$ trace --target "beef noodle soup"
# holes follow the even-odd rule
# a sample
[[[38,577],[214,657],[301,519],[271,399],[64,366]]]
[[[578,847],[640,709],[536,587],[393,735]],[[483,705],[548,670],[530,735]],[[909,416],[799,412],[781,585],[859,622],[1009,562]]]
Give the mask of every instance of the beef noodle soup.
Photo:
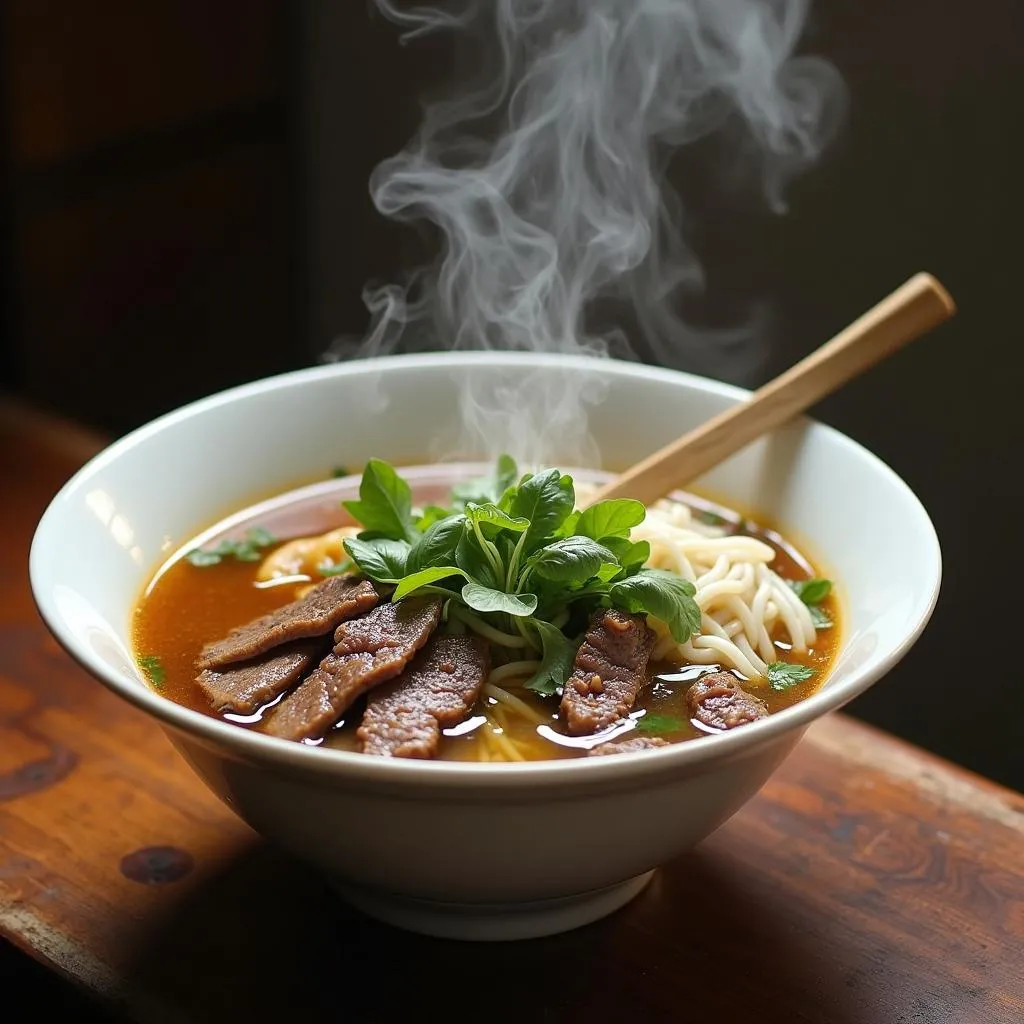
[[[500,762],[624,753],[709,737],[754,722],[803,700],[825,681],[841,632],[831,583],[775,530],[692,495],[677,495],[646,508],[632,500],[586,504],[595,486],[556,470],[523,475],[504,457],[488,475],[468,476],[465,467],[424,467],[401,472],[372,459],[360,478],[342,478],[280,496],[232,517],[206,532],[158,568],[134,609],[133,636],[139,668],[161,695],[199,712],[280,738],[383,756]]]

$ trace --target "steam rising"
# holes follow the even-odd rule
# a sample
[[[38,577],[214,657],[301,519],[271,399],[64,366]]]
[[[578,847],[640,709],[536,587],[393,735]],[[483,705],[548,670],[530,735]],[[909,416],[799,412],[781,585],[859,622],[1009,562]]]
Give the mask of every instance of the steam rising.
[[[780,209],[786,180],[816,159],[835,128],[843,89],[834,68],[818,58],[793,55],[807,15],[807,0],[469,0],[457,8],[402,8],[390,0],[375,0],[382,13],[405,30],[404,40],[438,32],[456,33],[484,68],[476,82],[426,107],[419,131],[404,151],[376,167],[370,189],[379,212],[402,222],[426,221],[440,229],[439,260],[399,281],[365,291],[373,325],[359,355],[380,355],[401,346],[419,349],[487,349],[631,356],[623,324],[642,333],[645,348],[660,363],[720,374],[720,356],[742,359],[749,329],[718,336],[690,328],[680,315],[680,297],[703,286],[702,268],[684,237],[687,214],[663,173],[673,152],[713,132],[727,130],[746,160],[756,160],[768,201]],[[465,449],[487,456],[506,449],[528,464],[546,461],[550,437],[558,437],[560,457],[598,464],[586,431],[586,407],[600,393],[571,378],[544,376],[502,392],[464,393]]]

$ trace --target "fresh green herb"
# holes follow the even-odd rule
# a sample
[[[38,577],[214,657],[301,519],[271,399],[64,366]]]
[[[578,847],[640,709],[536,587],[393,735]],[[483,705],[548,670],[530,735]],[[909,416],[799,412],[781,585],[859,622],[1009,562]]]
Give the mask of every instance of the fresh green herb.
[[[697,510],[694,514],[696,519],[700,522],[706,525],[718,527],[726,524],[727,520],[720,515],[709,510]]]
[[[811,605],[808,608],[813,624],[816,629],[827,629],[832,627],[834,623],[830,616],[818,605]]]
[[[575,657],[578,645],[567,638],[558,627],[539,619],[534,619],[531,624],[539,636],[542,648],[542,662],[534,676],[525,684],[528,689],[544,696],[554,696],[573,673]]]
[[[611,601],[626,610],[635,613],[645,612],[664,622],[677,643],[685,643],[693,633],[699,630],[701,622],[701,612],[694,599],[695,589],[693,584],[679,576],[665,570],[643,569],[635,574],[613,584],[610,591]]]
[[[361,479],[358,501],[347,501],[342,503],[356,521],[364,527],[359,539],[375,537],[406,540],[413,543],[419,537],[413,521],[411,489],[391,465],[378,459],[370,459]]]
[[[346,539],[343,543],[350,557],[368,577],[377,582],[386,583],[396,583],[406,575],[406,567],[410,546],[407,541],[390,539],[386,537],[375,537],[368,540],[361,540],[357,538]]]
[[[413,509],[410,489],[391,466],[373,459],[364,472],[359,499],[346,505],[365,530],[343,543],[348,556],[359,569],[376,582],[395,584],[394,602],[416,592],[444,596],[446,612],[462,607],[465,621],[481,623],[490,631],[507,636],[518,657],[540,656],[541,666],[527,685],[538,694],[555,694],[571,673],[582,627],[597,606],[612,606],[661,618],[677,641],[684,643],[701,624],[692,584],[670,572],[645,569],[651,545],[630,540],[630,530],[644,520],[644,505],[630,500],[603,501],[582,512],[575,510],[573,479],[554,468],[520,476],[515,461],[503,455],[491,476],[459,484],[453,491],[451,507],[431,506],[421,512]]]
[[[666,732],[675,732],[681,730],[684,724],[682,720],[673,716],[647,713],[636,722],[636,729],[640,731],[657,733]]]
[[[791,581],[790,585],[803,602],[809,606],[818,604],[824,600],[830,595],[832,587],[831,581],[827,579],[813,578],[807,580]]]
[[[185,557],[195,567],[207,567],[215,565],[230,557],[243,562],[254,562],[261,559],[261,550],[276,543],[276,538],[268,531],[260,526],[248,530],[242,541],[222,541],[212,548],[191,550]]]
[[[354,562],[350,559],[344,559],[340,562],[335,564],[326,564],[319,566],[317,570],[320,575],[324,577],[330,577],[343,575],[352,572],[354,568]]]
[[[138,658],[137,661],[139,667],[145,675],[153,687],[158,689],[162,687],[165,681],[165,670],[159,658],[152,655],[146,655]]]
[[[820,606],[821,602],[828,598],[832,590],[832,583],[829,579],[813,578],[808,580],[788,581],[791,587],[809,609],[812,621],[817,629],[831,628],[834,624],[831,618]]]
[[[348,468],[343,466],[336,466],[332,468],[331,474],[332,478],[338,479],[339,478],[343,478],[351,475],[351,474]]]
[[[766,677],[771,688],[780,691],[784,691],[801,682],[805,681],[815,675],[815,670],[809,666],[793,663],[779,662],[768,664],[766,671]]]
[[[639,525],[645,520],[646,512],[643,503],[630,499],[614,499],[597,502],[583,511],[575,525],[575,533],[602,542],[608,537],[628,538],[631,528]]]

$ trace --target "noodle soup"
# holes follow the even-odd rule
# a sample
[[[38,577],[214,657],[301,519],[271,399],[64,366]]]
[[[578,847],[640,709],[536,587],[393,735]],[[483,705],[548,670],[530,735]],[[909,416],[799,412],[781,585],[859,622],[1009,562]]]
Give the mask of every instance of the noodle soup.
[[[382,537],[387,513],[371,499],[404,481],[361,482],[366,497],[355,503],[352,477],[277,497],[214,527],[157,570],[138,603],[133,626],[137,660],[154,687],[170,700],[245,728],[345,750],[482,762],[581,757],[700,740],[784,710],[822,686],[839,643],[840,626],[831,587],[809,560],[772,529],[693,496],[677,495],[645,509],[625,506],[581,516],[595,485],[551,471],[547,497],[570,510],[544,535],[535,526],[550,510],[533,519],[518,513],[538,505],[515,495],[517,472],[478,477],[462,466],[403,470],[411,485],[408,521]],[[202,669],[204,651],[256,620],[282,628],[273,615],[302,603],[309,622],[321,613],[315,598],[332,579],[339,599],[354,604],[344,621],[316,640],[309,624],[267,651],[236,650],[235,660]],[[365,651],[360,632],[371,617],[417,603],[438,621],[389,625],[415,632],[407,653],[389,639]],[[445,636],[482,659],[458,693],[446,683],[460,672],[429,652]],[[464,532],[449,546],[451,577],[435,565],[421,566],[411,550],[444,532],[445,524]],[[329,722],[303,732],[308,720],[287,710],[315,683],[320,711],[325,701],[345,704]],[[236,676],[246,678],[248,704],[231,703],[221,696]],[[342,703],[337,694],[357,674],[371,681]],[[272,669],[278,694],[257,702]],[[428,582],[402,595],[417,573]],[[406,558],[400,569],[379,556]]]

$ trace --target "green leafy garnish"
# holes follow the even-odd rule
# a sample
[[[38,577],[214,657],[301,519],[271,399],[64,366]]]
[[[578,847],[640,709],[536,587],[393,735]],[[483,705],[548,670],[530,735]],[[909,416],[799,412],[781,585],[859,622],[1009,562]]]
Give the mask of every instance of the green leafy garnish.
[[[573,673],[575,657],[578,645],[567,638],[558,627],[539,619],[532,619],[531,624],[539,636],[542,648],[542,662],[536,673],[525,685],[530,690],[544,696],[554,696]]]
[[[351,475],[351,474],[348,468],[343,466],[336,466],[332,468],[331,474],[332,478],[338,479],[339,478],[343,478]]]
[[[630,530],[644,521],[646,514],[645,506],[640,502],[630,499],[612,499],[598,502],[584,510],[575,524],[574,533],[585,536],[600,541],[611,537],[628,538]]]
[[[349,557],[336,564],[326,564],[319,566],[317,570],[319,574],[324,577],[330,577],[344,575],[352,572],[355,566],[354,562]]]
[[[718,527],[726,524],[728,520],[718,514],[708,510],[697,510],[694,514],[695,518],[700,522],[706,525]]]
[[[398,583],[406,574],[406,567],[410,546],[408,542],[384,537],[374,537],[368,540],[353,538],[345,539],[343,544],[349,556],[360,569],[372,580],[384,583]]]
[[[828,614],[820,607],[820,603],[830,596],[832,589],[832,583],[829,579],[813,578],[808,580],[788,581],[791,587],[809,609],[812,621],[816,628],[823,629],[831,627],[834,623]]]
[[[261,557],[261,550],[276,543],[276,538],[268,531],[260,526],[247,530],[242,541],[223,540],[213,547],[205,549],[195,549],[187,553],[186,558],[195,567],[207,567],[215,565],[230,557],[243,562],[252,562],[259,561]]]
[[[460,483],[453,490],[450,508],[434,504],[420,511],[414,508],[410,489],[389,464],[371,459],[360,484],[360,498],[345,505],[363,528],[358,537],[345,540],[344,547],[353,564],[374,581],[395,585],[392,602],[420,592],[445,597],[445,614],[458,609],[492,637],[504,635],[515,659],[540,660],[540,666],[526,686],[543,695],[555,695],[572,673],[582,630],[594,611],[603,605],[662,619],[676,641],[684,643],[701,624],[692,584],[670,572],[643,568],[651,552],[649,543],[631,541],[630,530],[645,519],[644,505],[632,500],[605,501],[577,511],[572,478],[553,468],[521,475],[513,459],[502,455],[490,476]]]
[[[402,480],[391,465],[379,459],[370,459],[361,479],[358,501],[347,501],[342,504],[364,528],[360,538],[377,537],[414,541],[419,537],[413,522],[411,489],[406,481]]]
[[[778,661],[767,665],[766,676],[768,682],[772,689],[779,691],[784,691],[801,682],[805,681],[815,675],[815,669],[805,665]]]
[[[660,569],[642,569],[634,575],[613,584],[610,593],[612,601],[629,612],[650,614],[664,622],[676,643],[685,643],[693,633],[699,630],[701,622],[701,611],[693,599],[695,592],[694,585],[676,574]]]
[[[138,657],[137,664],[154,688],[161,688],[165,680],[165,671],[159,658],[152,655],[147,655]]]
[[[684,724],[682,720],[673,716],[647,713],[636,722],[636,729],[640,731],[657,733],[664,732],[673,732],[681,730]]]

